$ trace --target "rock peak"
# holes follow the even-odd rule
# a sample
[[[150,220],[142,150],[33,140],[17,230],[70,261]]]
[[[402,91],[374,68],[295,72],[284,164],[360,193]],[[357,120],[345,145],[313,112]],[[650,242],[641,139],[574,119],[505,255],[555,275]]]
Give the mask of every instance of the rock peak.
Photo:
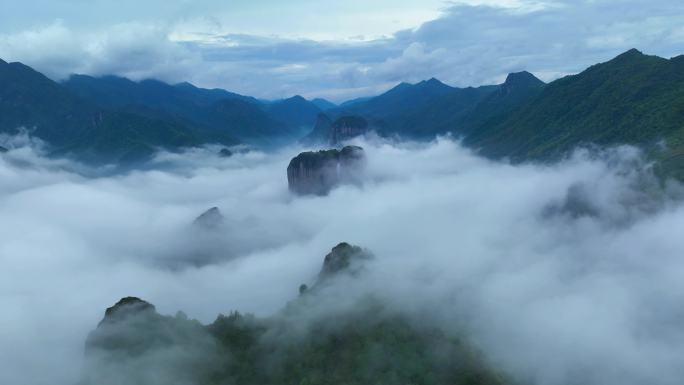
[[[120,300],[113,306],[106,309],[104,317],[100,324],[121,321],[133,315],[148,313],[155,313],[156,311],[155,306],[139,298],[128,296],[130,297],[125,297]]]
[[[512,86],[529,85],[541,85],[545,84],[531,73],[527,71],[522,71],[520,72],[510,73],[505,80],[504,85]]]
[[[365,154],[363,148],[356,146],[346,146],[340,150],[336,149],[304,152],[292,159],[287,169],[289,190],[298,195],[326,195],[336,186],[347,183],[356,183],[360,181],[360,175],[365,165]]]
[[[319,279],[325,279],[345,271],[352,273],[356,271],[352,266],[355,262],[370,259],[370,254],[359,246],[355,246],[345,242],[343,242],[332,248],[331,252],[325,256],[323,266],[321,271],[319,274]]]
[[[623,61],[628,61],[640,59],[648,57],[640,51],[634,48],[631,49],[621,54],[614,58],[611,62],[618,61],[618,62]]]
[[[223,215],[218,207],[212,207],[203,213],[194,220],[194,225],[207,229],[214,229],[218,227],[223,223],[224,219]]]

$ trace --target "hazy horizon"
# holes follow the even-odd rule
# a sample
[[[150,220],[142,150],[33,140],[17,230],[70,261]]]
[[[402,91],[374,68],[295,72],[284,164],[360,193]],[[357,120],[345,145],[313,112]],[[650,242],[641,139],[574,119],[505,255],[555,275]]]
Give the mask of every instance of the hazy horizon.
[[[116,2],[50,2],[43,0],[31,0],[5,7],[0,15],[0,58],[26,63],[56,80],[74,73],[93,75],[117,75],[134,79],[155,78],[172,83],[187,81],[204,88],[220,88],[264,99],[279,99],[298,94],[310,99],[322,96],[335,102],[377,94],[400,82],[413,82],[436,77],[448,84],[459,87],[501,83],[507,73],[528,70],[546,82],[578,72],[590,65],[607,60],[631,48],[668,58],[682,53],[684,35],[681,31],[683,4],[667,0],[566,1],[501,0],[366,2],[354,1],[341,3],[329,0],[318,2],[224,2],[205,0],[201,2]],[[39,12],[25,12],[29,7]]]

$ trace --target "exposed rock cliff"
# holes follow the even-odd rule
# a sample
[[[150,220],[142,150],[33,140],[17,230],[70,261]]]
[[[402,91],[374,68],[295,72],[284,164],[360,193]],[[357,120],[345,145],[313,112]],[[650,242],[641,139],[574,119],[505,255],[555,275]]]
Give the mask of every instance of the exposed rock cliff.
[[[287,169],[289,187],[292,192],[301,195],[324,195],[337,185],[347,183],[357,183],[360,179],[360,175],[365,165],[365,153],[361,147],[353,146],[347,146],[340,150],[334,149],[315,152],[305,152],[292,159]]]
[[[319,281],[333,276],[342,272],[346,272],[352,274],[356,274],[358,271],[360,266],[358,264],[371,258],[371,254],[366,250],[358,246],[351,245],[345,242],[336,245],[326,256],[325,255],[323,266],[319,275]]]
[[[113,306],[106,309],[104,317],[100,324],[122,321],[128,317],[150,312],[155,313],[155,306],[147,302],[136,297],[127,297],[123,298]]]
[[[331,145],[335,145],[358,136],[365,135],[369,130],[369,123],[365,118],[358,116],[344,116],[335,121],[330,129],[329,142]]]
[[[333,122],[327,114],[320,113],[313,129],[306,137],[302,139],[303,143],[307,144],[326,143],[333,146],[337,145],[343,142],[366,134],[370,129],[370,124],[366,119],[360,116],[343,116],[337,119]]]

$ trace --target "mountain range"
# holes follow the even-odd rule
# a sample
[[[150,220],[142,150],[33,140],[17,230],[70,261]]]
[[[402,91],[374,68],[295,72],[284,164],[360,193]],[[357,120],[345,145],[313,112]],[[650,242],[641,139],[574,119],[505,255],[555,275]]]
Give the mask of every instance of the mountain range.
[[[112,162],[144,159],[159,148],[171,150],[210,143],[228,146],[240,143],[260,147],[272,147],[293,142],[305,136],[317,125],[319,131],[308,140],[326,141],[326,131],[339,119],[362,118],[380,135],[428,141],[438,135],[451,134],[462,139],[465,144],[492,158],[508,158],[514,161],[558,159],[578,146],[595,144],[603,146],[626,144],[641,146],[659,162],[659,168],[669,175],[684,177],[684,55],[668,59],[645,55],[633,49],[607,62],[595,65],[576,75],[567,76],[546,84],[528,72],[511,73],[501,85],[461,88],[451,87],[434,78],[415,84],[402,83],[379,96],[357,99],[337,105],[323,99],[307,100],[300,96],[274,101],[265,101],[219,89],[202,89],[187,83],[172,85],[155,80],[133,81],[115,76],[95,77],[75,75],[58,84],[24,64],[0,62],[0,132],[15,132],[21,126],[51,145],[53,155],[71,154],[80,158]]]

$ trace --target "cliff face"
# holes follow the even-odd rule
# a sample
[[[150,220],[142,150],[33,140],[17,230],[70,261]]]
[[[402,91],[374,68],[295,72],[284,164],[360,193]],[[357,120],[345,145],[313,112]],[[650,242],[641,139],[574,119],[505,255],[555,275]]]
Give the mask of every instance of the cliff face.
[[[370,124],[365,118],[358,116],[344,116],[337,119],[333,122],[327,114],[320,113],[313,130],[301,141],[306,144],[325,143],[334,146],[353,138],[364,135],[370,130]]]
[[[326,195],[336,186],[341,184],[358,182],[365,163],[365,153],[361,147],[353,146],[347,146],[340,150],[334,149],[315,152],[305,152],[292,159],[287,169],[288,182],[290,190],[299,195]]]
[[[331,145],[335,145],[358,136],[361,136],[365,134],[369,131],[369,125],[367,120],[359,116],[346,116],[338,119],[333,123],[330,129],[329,142]]]

